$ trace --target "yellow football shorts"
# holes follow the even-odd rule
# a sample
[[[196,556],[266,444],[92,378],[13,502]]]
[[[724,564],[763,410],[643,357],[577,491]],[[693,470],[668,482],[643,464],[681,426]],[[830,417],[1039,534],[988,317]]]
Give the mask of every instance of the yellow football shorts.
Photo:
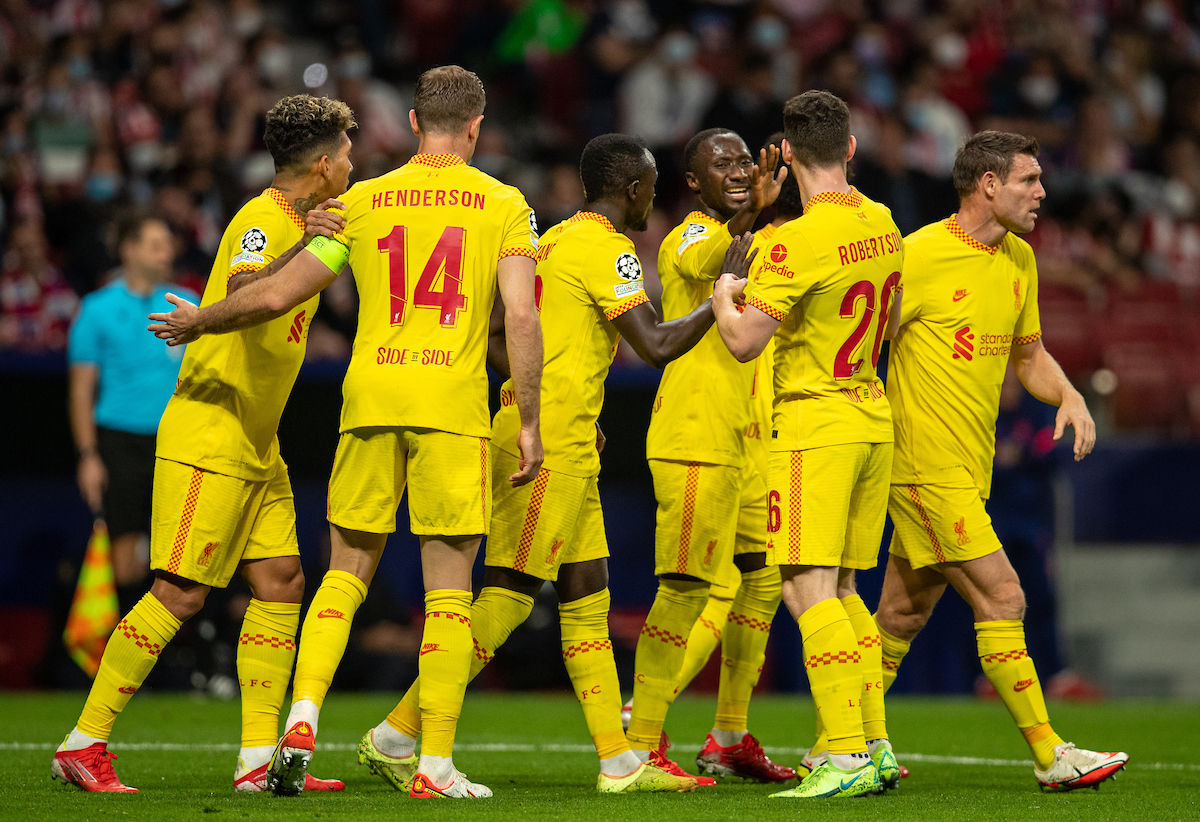
[[[407,484],[411,533],[418,535],[439,536],[465,536],[487,534],[491,508],[488,439],[423,428],[373,427],[344,431],[340,437],[329,487],[328,520],[338,527],[372,533],[391,533],[396,529],[396,511]]]
[[[294,501],[286,466],[278,459],[276,475],[265,481],[252,481],[203,470],[190,465],[156,458],[153,485],[151,539],[151,567],[213,587],[226,587],[241,561],[298,555]]]
[[[733,560],[734,555],[766,551],[766,484],[751,460],[742,468],[704,463],[650,459],[657,503],[655,546],[655,574],[684,574],[726,587],[734,586],[740,578]]]
[[[1002,546],[992,527],[991,520],[977,486],[971,481],[948,484],[890,485],[888,509],[893,521],[894,529],[889,550],[891,554],[906,559],[915,569],[945,562],[961,562],[982,557],[999,550]]]
[[[492,446],[493,474],[492,484],[493,512],[485,554],[485,565],[507,568],[545,580],[556,581],[561,565],[605,558],[609,555],[596,477],[575,477],[542,468],[533,482],[514,488],[507,477],[518,471],[518,458]]]
[[[814,448],[800,451],[772,452],[770,456],[768,506],[770,541],[767,560],[773,564],[839,567],[863,570],[876,566],[884,526],[894,444],[890,443],[855,443]]]

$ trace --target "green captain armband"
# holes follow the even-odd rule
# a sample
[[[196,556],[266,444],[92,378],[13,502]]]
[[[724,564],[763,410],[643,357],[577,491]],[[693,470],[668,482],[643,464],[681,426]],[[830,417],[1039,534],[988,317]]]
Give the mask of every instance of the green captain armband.
[[[336,274],[341,273],[349,261],[350,250],[345,244],[337,240],[323,236],[315,236],[305,248]]]

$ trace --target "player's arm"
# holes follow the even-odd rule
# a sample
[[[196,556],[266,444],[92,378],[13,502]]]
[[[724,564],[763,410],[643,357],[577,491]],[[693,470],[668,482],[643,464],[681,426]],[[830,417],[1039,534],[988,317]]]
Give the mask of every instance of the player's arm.
[[[1011,360],[1021,382],[1032,395],[1041,401],[1058,407],[1054,437],[1055,441],[1060,440],[1068,424],[1075,429],[1074,456],[1076,461],[1082,460],[1094,447],[1096,436],[1095,424],[1082,396],[1072,385],[1059,365],[1046,349],[1040,337],[1032,342],[1012,345]]]
[[[301,240],[264,267],[254,271],[243,271],[231,276],[227,284],[227,294],[232,294],[249,283],[272,276],[289,262],[317,236],[332,237],[343,232],[346,222],[342,214],[326,210],[332,208],[344,210],[346,205],[341,201],[331,197],[308,212],[305,219],[305,231]]]
[[[723,260],[735,238],[751,230],[762,210],[775,202],[787,173],[786,165],[780,168],[777,176],[772,176],[770,169],[774,169],[778,158],[778,148],[771,146],[769,151],[760,149],[760,162],[751,168],[749,185],[749,197],[722,229],[718,229],[706,238],[685,248],[680,257],[680,273],[685,279],[711,281],[716,280],[721,274]]]
[[[718,329],[727,347],[739,362],[749,362],[761,354],[780,323],[777,319],[754,306],[746,306],[744,292],[750,267],[758,253],[756,248],[747,256],[753,240],[748,232],[732,242],[723,264],[725,271],[715,285],[712,303]]]
[[[82,496],[93,513],[99,513],[102,507],[102,497],[108,480],[106,467],[100,457],[97,447],[97,430],[94,417],[96,390],[98,381],[98,367],[93,363],[80,362],[69,365],[69,412],[70,426],[79,458],[77,469],[77,480]]]
[[[505,310],[502,295],[497,293],[489,321],[489,331],[487,357],[487,365],[505,379],[511,378],[511,370],[509,362],[505,329]]]
[[[348,258],[348,249],[340,242],[319,236],[279,270],[278,274],[249,284],[230,296],[202,308],[169,292],[165,298],[177,307],[169,313],[153,313],[148,316],[154,322],[147,328],[172,346],[186,344],[206,334],[222,334],[260,324],[280,316],[318,293],[335,280],[345,266]]]
[[[543,360],[542,333],[535,302],[535,262],[531,257],[515,255],[502,258],[496,266],[500,297],[503,302],[504,335],[508,363],[521,422],[518,444],[520,450],[519,471],[508,478],[516,487],[534,480],[544,459],[540,436],[540,390]]]
[[[613,325],[631,345],[640,358],[653,367],[660,369],[690,350],[701,340],[714,321],[711,298],[688,315],[669,322],[661,322],[653,306],[647,301],[624,312],[612,320]]]
[[[902,310],[903,288],[897,288],[895,292],[892,304],[889,313],[888,321],[885,330],[884,339],[889,340],[894,339],[899,330],[902,320]]]

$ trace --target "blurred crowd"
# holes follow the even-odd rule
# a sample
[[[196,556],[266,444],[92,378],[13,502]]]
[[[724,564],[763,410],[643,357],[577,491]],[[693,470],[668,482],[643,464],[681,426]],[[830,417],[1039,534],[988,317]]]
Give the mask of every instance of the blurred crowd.
[[[576,163],[581,146],[594,135],[618,130],[643,136],[660,162],[659,201],[650,230],[636,239],[653,292],[657,244],[691,202],[683,178],[681,146],[700,127],[731,126],[755,149],[778,127],[782,100],[808,88],[828,88],[849,102],[859,147],[853,174],[863,192],[888,204],[903,233],[950,214],[957,204],[948,178],[957,146],[974,130],[991,127],[1037,135],[1049,195],[1031,242],[1039,253],[1048,345],[1099,394],[1113,394],[1114,422],[1128,427],[1200,428],[1200,327],[1196,306],[1200,277],[1200,5],[1179,0],[313,0],[0,0],[0,349],[60,350],[80,297],[119,274],[110,234],[115,215],[132,205],[150,209],[167,222],[175,238],[174,278],[200,292],[227,218],[271,180],[273,166],[261,139],[264,112],[281,96],[305,91],[349,102],[361,123],[354,138],[355,179],[372,177],[404,162],[416,148],[406,119],[415,77],[428,66],[455,61],[481,74],[490,100],[474,165],[524,191],[545,228],[570,215],[583,203]],[[339,283],[313,328],[310,357],[345,358],[354,329],[356,303],[352,283]],[[1148,393],[1158,398],[1147,411],[1136,399]]]

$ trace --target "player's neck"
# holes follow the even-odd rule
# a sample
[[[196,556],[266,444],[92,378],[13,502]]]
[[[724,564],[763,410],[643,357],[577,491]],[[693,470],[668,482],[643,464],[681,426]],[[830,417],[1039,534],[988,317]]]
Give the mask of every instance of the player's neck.
[[[693,210],[703,213],[721,223],[727,222],[731,217],[723,214],[706,203],[699,194],[695,194],[694,201]]]
[[[271,187],[281,192],[294,209],[302,216],[322,201],[320,197],[320,190],[322,179],[311,180],[307,177],[298,178],[290,175],[282,174],[277,174],[272,181]]]
[[[970,202],[964,202],[955,216],[956,221],[961,229],[976,241],[992,248],[998,246],[1009,230],[999,223],[994,212],[990,208],[982,207]]]
[[[455,154],[466,163],[470,163],[475,147],[474,143],[466,134],[460,135],[426,134],[422,133],[419,137],[418,154]]]
[[[809,168],[801,166],[798,173],[794,170],[798,163],[792,163],[792,170],[796,175],[796,182],[800,192],[802,201],[806,205],[816,195],[824,193],[831,193],[851,194],[852,188],[846,179],[846,171],[843,165]]]
[[[625,229],[626,210],[619,205],[610,201],[601,200],[593,202],[586,203],[584,209],[585,211],[601,215],[609,221],[616,231],[623,233]]]
[[[797,218],[797,216],[780,215],[771,221],[770,225],[776,228],[780,227]]]

